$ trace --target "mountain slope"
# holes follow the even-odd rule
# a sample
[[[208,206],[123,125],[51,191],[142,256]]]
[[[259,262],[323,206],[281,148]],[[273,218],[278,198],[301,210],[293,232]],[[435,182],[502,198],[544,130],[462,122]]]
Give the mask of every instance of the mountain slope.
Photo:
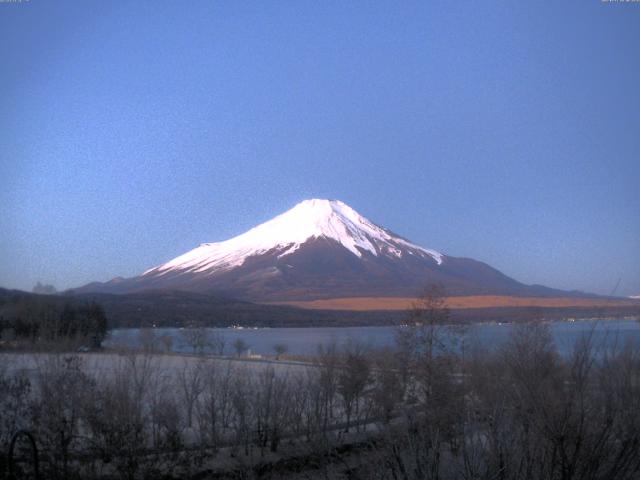
[[[206,243],[166,263],[148,270],[138,277],[91,284],[76,290],[80,292],[124,293],[153,289],[169,289],[208,293],[216,292],[254,301],[306,300],[360,296],[416,296],[428,283],[441,283],[449,295],[496,295],[550,296],[567,293],[540,286],[527,286],[510,278],[486,264],[475,260],[448,256],[434,250],[421,247],[370,221],[341,201],[312,199],[301,202],[290,210],[232,239],[217,243]]]

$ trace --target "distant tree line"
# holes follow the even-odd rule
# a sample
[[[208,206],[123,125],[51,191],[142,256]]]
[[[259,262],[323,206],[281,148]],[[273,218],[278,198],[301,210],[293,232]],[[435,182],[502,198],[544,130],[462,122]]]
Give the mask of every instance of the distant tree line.
[[[37,294],[41,294],[50,295],[57,293],[57,289],[53,285],[49,284],[42,284],[39,280],[36,285],[33,287],[32,292]]]

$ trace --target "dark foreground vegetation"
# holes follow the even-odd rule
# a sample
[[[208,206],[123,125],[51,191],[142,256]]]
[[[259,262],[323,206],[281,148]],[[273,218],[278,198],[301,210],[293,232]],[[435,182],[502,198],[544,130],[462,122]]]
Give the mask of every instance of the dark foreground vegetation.
[[[107,318],[102,307],[98,303],[53,296],[25,294],[12,296],[4,299],[0,298],[0,349],[28,349],[32,350],[63,349],[94,349],[100,347],[107,334],[108,329]]]
[[[253,363],[217,358],[156,355],[152,351],[116,354],[2,354],[0,377],[0,471],[6,476],[9,444],[15,431],[30,431],[37,445],[41,478],[65,479],[120,478],[230,478],[491,479],[594,479],[635,479],[640,477],[640,351],[637,345],[624,344],[602,351],[587,335],[569,358],[559,358],[547,327],[541,324],[520,325],[507,343],[495,351],[464,344],[451,349],[452,338],[461,338],[458,327],[434,328],[448,321],[448,311],[436,296],[417,304],[411,316],[412,327],[399,328],[396,348],[376,352],[355,341],[340,346],[330,345],[320,348],[313,364]],[[32,475],[35,464],[25,435],[17,440],[12,471]]]

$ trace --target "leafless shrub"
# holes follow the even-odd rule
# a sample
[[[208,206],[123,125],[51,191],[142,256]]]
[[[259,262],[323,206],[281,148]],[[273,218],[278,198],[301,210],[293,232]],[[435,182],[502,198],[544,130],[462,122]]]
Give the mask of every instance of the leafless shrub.
[[[372,395],[376,411],[376,415],[382,419],[383,424],[388,424],[391,420],[397,407],[400,405],[404,397],[404,388],[402,382],[404,366],[398,362],[398,356],[393,353],[389,348],[378,353],[374,360],[374,380],[372,390]]]
[[[170,335],[166,334],[159,336],[158,341],[162,346],[165,353],[169,353],[172,351],[173,343],[173,337]]]
[[[369,386],[371,379],[371,367],[366,345],[354,340],[350,340],[345,346],[343,364],[339,371],[337,381],[337,389],[341,397],[346,418],[346,422],[345,431],[348,432],[354,411],[357,417],[358,412],[365,390]]]
[[[268,446],[271,452],[276,452],[282,437],[287,427],[286,423],[289,411],[289,396],[290,390],[287,376],[279,377],[271,365],[259,374],[256,389],[255,408],[254,412],[255,430],[261,454],[264,454],[264,448]]]
[[[255,390],[252,379],[246,370],[238,370],[238,374],[234,376],[231,386],[230,398],[232,410],[231,425],[235,435],[235,445],[244,448],[244,455],[249,455],[249,449],[252,442],[252,426],[253,410],[255,406],[253,399],[253,395]]]
[[[138,340],[139,344],[144,352],[149,353],[153,353],[158,349],[159,345],[159,340],[156,335],[154,329],[150,328],[141,328],[138,333]]]
[[[212,349],[214,354],[219,356],[223,356],[226,344],[226,340],[223,334],[218,332],[214,332],[209,335],[209,344]]]
[[[192,348],[194,354],[202,354],[207,347],[210,346],[211,342],[208,332],[205,328],[198,327],[196,328],[185,328],[181,333],[183,340],[188,346]]]
[[[233,342],[233,346],[235,353],[236,351],[236,356],[240,357],[241,356],[248,351],[249,347],[249,346],[242,338],[238,338]]]
[[[286,344],[278,343],[280,344],[276,344],[272,347],[276,355],[276,360],[280,360],[281,356],[285,354],[288,350],[288,346]]]
[[[193,365],[189,362],[185,360],[181,368],[178,373],[178,385],[186,412],[187,425],[190,429],[192,426],[193,411],[199,396],[204,391],[204,375],[205,365],[200,361]]]
[[[233,373],[230,361],[224,369],[219,368],[213,363],[208,364],[202,370],[202,391],[195,406],[201,446],[215,452],[222,441],[225,431],[229,428],[231,409],[231,384]]]
[[[52,477],[63,478],[69,475],[69,462],[70,446],[75,436],[80,434],[81,422],[86,396],[94,387],[93,380],[86,374],[81,358],[77,355],[46,355],[42,357],[37,357],[36,395],[33,400],[30,411],[30,421],[38,427],[39,439],[44,449],[48,454],[46,458],[49,469],[47,474]]]
[[[7,459],[5,455],[9,448],[9,444],[14,433],[29,426],[28,419],[33,389],[31,381],[24,371],[12,372],[7,371],[8,366],[5,362],[0,368],[0,472],[4,472],[7,467],[6,463]]]

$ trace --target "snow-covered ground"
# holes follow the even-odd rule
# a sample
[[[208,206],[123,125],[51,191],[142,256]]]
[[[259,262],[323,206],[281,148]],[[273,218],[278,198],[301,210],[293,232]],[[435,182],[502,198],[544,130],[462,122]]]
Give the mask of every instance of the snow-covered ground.
[[[67,354],[33,353],[0,353],[0,368],[8,373],[23,372],[31,377],[35,375],[57,356],[62,358],[77,355],[81,360],[82,367],[85,372],[97,377],[101,375],[124,370],[134,360],[139,363],[146,362],[157,372],[173,377],[186,368],[193,368],[197,366],[224,371],[230,368],[237,374],[257,374],[268,368],[273,368],[278,375],[286,375],[305,372],[310,367],[301,363],[229,358],[214,358],[183,354],[153,354],[149,355],[126,353],[89,353]]]

